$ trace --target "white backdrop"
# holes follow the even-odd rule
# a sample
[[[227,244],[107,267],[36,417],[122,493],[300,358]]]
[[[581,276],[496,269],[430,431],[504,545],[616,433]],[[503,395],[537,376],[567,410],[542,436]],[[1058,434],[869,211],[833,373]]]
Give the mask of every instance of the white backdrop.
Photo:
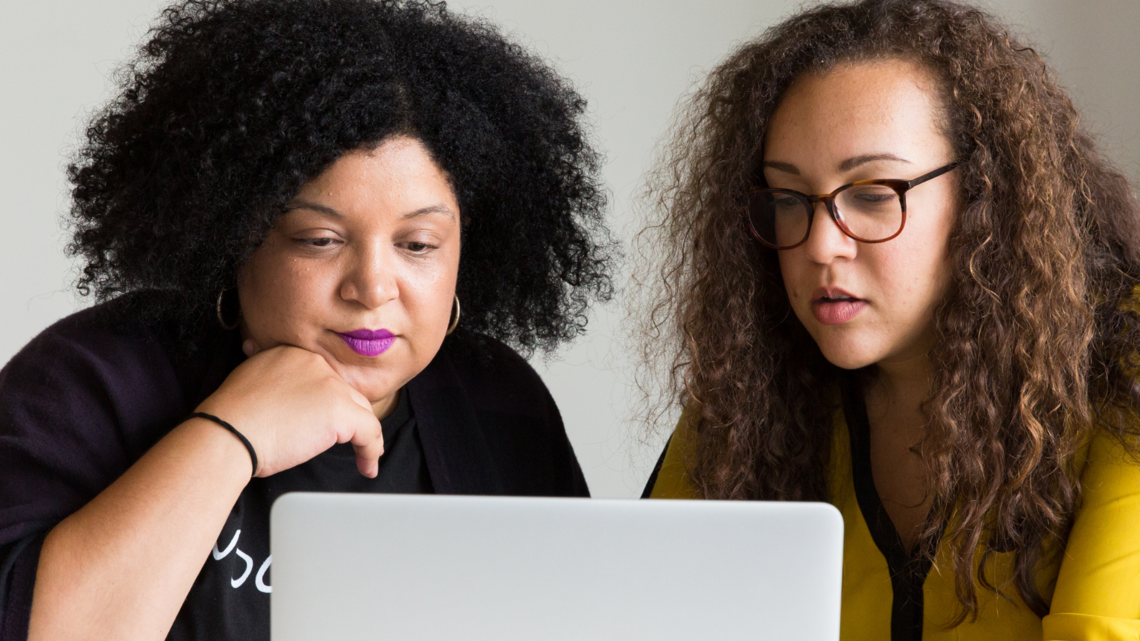
[[[89,304],[70,291],[75,268],[65,257],[60,217],[68,205],[63,169],[90,113],[113,94],[112,73],[144,37],[148,25],[166,3],[161,0],[39,0],[6,3],[0,23],[0,195],[0,226],[5,232],[0,258],[0,365],[51,322]],[[676,100],[739,41],[751,37],[802,3],[780,0],[464,0],[451,6],[483,15],[501,25],[513,37],[548,58],[589,98],[597,144],[606,153],[605,177],[611,193],[611,226],[627,241],[637,229],[632,206],[655,145],[664,134]],[[1109,153],[1136,182],[1140,175],[1140,100],[1140,1],[1104,0],[1077,3],[1066,0],[992,0],[984,3],[1048,56]],[[615,302],[594,312],[587,335],[549,360],[535,359],[563,414],[572,441],[595,497],[630,497],[638,495],[664,436],[642,442],[629,416],[633,367],[617,334],[623,313],[620,290]]]

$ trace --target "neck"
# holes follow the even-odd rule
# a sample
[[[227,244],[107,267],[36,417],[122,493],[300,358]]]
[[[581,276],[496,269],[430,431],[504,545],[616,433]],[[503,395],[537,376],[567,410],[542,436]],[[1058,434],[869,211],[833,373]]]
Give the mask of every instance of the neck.
[[[933,379],[933,370],[925,353],[904,359],[880,362],[876,366],[876,372],[873,380],[865,392],[869,410],[873,405],[881,412],[900,412],[904,415],[917,415],[920,411],[921,403],[928,397]]]
[[[372,409],[374,414],[378,420],[382,420],[391,414],[396,409],[401,392],[398,388],[395,393],[371,403]]]

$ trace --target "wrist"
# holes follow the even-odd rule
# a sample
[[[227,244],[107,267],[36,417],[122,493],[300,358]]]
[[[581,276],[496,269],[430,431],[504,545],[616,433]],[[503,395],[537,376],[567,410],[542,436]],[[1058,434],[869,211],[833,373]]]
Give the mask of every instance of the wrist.
[[[235,431],[231,431],[218,422],[204,416],[209,415],[217,416],[210,413],[196,412],[189,415],[180,426],[189,432],[196,434],[197,438],[208,439],[215,447],[224,449],[224,459],[232,463],[232,467],[248,479],[256,475],[264,465],[259,457],[255,463],[253,458],[256,454],[256,450],[244,435]]]
[[[197,411],[190,414],[190,418],[196,418],[205,420],[212,422],[225,429],[238,439],[247,451],[251,462],[252,471],[251,478],[257,476],[259,469],[259,461],[255,448],[246,436],[234,426],[225,420],[211,413]]]

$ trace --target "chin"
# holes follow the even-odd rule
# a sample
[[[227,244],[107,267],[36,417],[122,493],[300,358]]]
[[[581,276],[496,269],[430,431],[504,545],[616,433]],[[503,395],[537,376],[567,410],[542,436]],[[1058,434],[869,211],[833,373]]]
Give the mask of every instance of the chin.
[[[846,370],[857,370],[878,362],[877,355],[873,354],[866,350],[854,345],[850,341],[836,340],[819,340],[817,337],[816,342],[826,360],[837,367]]]
[[[851,358],[846,355],[838,355],[838,358],[831,356],[825,352],[824,356],[830,363],[841,369],[851,371],[860,369],[873,363],[874,361],[863,359]]]
[[[378,376],[374,373],[358,372],[349,372],[344,377],[348,384],[359,392],[367,399],[373,403],[390,396],[402,387],[402,383],[390,376]]]

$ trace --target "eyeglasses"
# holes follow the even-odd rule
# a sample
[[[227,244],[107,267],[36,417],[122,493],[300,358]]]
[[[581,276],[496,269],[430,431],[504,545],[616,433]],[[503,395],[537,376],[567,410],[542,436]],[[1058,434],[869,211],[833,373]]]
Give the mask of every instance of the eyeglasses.
[[[857,241],[867,243],[879,243],[891,240],[901,233],[906,221],[906,205],[905,194],[908,190],[955,169],[960,163],[954,162],[909,181],[889,179],[857,181],[840,187],[829,194],[809,195],[797,191],[784,189],[755,189],[750,192],[745,213],[751,233],[759,242],[773,249],[782,250],[796,248],[808,240],[816,203],[823,201],[831,217],[842,232]]]

